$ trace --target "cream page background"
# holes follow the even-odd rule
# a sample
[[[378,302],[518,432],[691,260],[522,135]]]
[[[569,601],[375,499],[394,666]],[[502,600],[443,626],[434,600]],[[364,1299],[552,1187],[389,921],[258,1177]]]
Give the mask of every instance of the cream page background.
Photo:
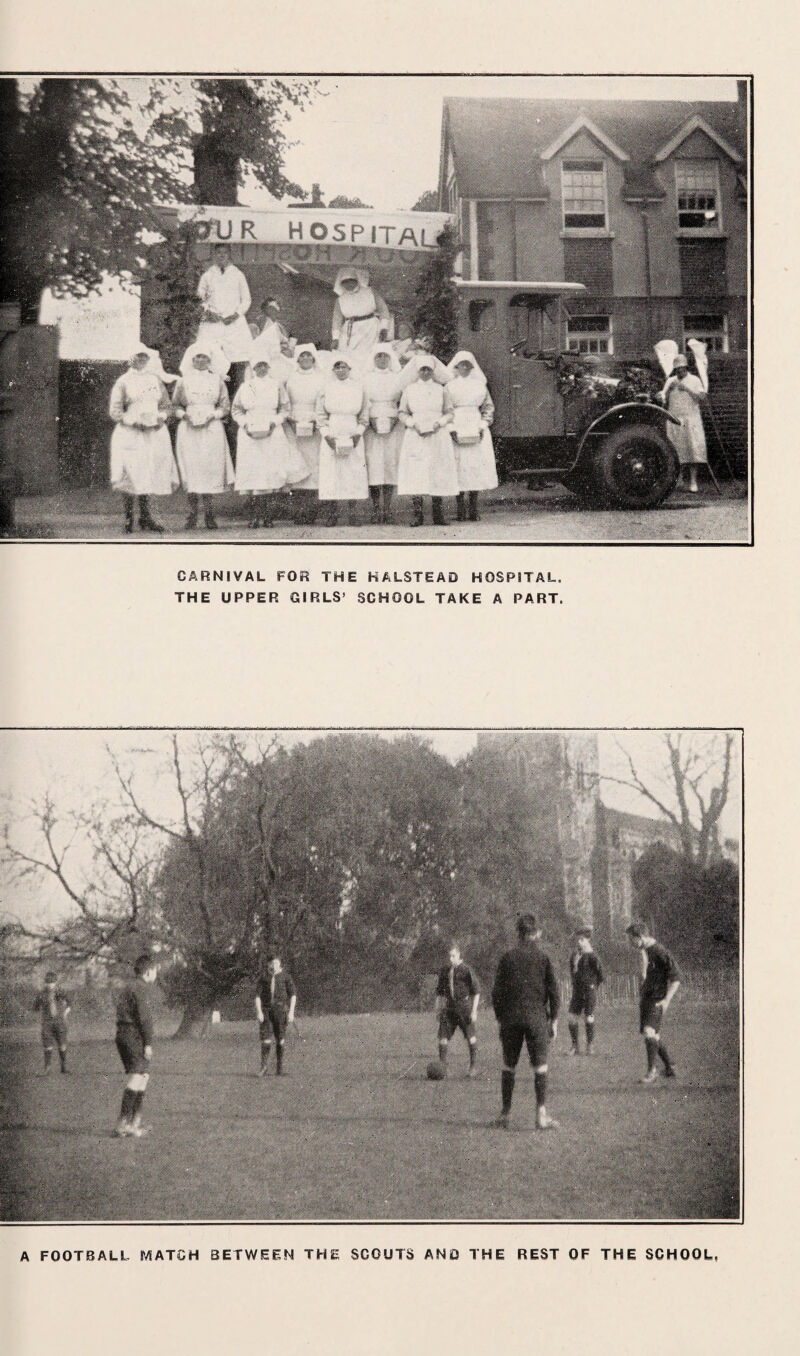
[[[444,1349],[572,1352],[590,1344],[597,1356],[663,1349],[734,1355],[794,1350],[797,1174],[795,1069],[797,694],[796,528],[798,505],[796,334],[796,61],[798,22],[791,7],[706,3],[572,6],[452,4],[243,3],[233,7],[145,1],[106,13],[86,0],[58,6],[30,0],[23,9],[3,3],[3,67],[8,71],[372,71],[700,73],[755,75],[755,548],[278,547],[1,544],[3,649],[0,721],[8,725],[575,725],[742,726],[745,732],[745,1221],[743,1225],[319,1226],[6,1226],[0,1230],[0,1270],[8,1350],[15,1356],[108,1356],[283,1352],[284,1356],[396,1356]],[[561,578],[565,604],[558,609],[382,608],[181,609],[172,598],[177,568],[243,566],[265,568],[550,569]],[[283,1264],[109,1266],[19,1264],[19,1252],[43,1247],[238,1246],[278,1246],[489,1246],[590,1247],[588,1262]],[[600,1262],[600,1246],[707,1246],[717,1263]],[[414,136],[413,107],[397,137]]]

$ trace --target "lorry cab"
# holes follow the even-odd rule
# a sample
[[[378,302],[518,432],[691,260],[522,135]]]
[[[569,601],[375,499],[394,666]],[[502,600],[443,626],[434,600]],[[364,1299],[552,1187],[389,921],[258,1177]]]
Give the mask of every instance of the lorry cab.
[[[473,352],[486,377],[495,406],[493,431],[503,472],[511,477],[557,479],[587,501],[625,508],[655,507],[664,501],[676,484],[680,466],[666,430],[673,418],[654,399],[655,385],[648,371],[638,365],[568,351],[566,336],[570,302],[587,291],[582,284],[563,282],[469,281],[456,278],[459,347]]]

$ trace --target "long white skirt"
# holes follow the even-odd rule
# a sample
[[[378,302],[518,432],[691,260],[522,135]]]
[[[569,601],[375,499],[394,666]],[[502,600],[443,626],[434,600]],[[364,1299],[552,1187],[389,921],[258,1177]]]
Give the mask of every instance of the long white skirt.
[[[185,418],[179,423],[176,439],[176,454],[183,484],[188,493],[206,495],[223,493],[233,484],[234,474],[227,437],[222,422],[216,418],[203,428],[193,428]]]
[[[364,436],[369,485],[397,485],[399,456],[405,428],[396,421],[389,434],[379,434],[370,426]]]
[[[461,444],[452,436],[458,472],[459,487],[460,491],[481,491],[497,488],[498,480],[492,438],[488,429],[483,429],[479,443]]]
[[[118,492],[136,495],[170,495],[180,483],[173,455],[170,434],[165,425],[149,430],[134,429],[118,423],[112,432],[110,444],[110,485]]]
[[[316,431],[309,437],[300,437],[292,428],[287,428],[287,438],[296,448],[305,468],[305,475],[296,481],[293,487],[304,490],[317,490],[319,486],[320,460],[320,434]]]
[[[319,479],[319,500],[348,500],[367,499],[369,495],[366,459],[363,437],[359,437],[353,449],[344,455],[340,455],[333,451],[323,437],[320,444]]]
[[[304,461],[282,427],[278,426],[266,438],[252,438],[244,428],[239,428],[237,439],[237,454],[235,476],[235,488],[238,493],[265,493],[280,489],[287,485],[296,483],[304,477],[307,469]]]
[[[455,496],[459,491],[458,473],[452,438],[446,429],[440,429],[430,435],[422,436],[414,429],[405,428],[399,458],[397,490],[398,495],[436,496],[445,497]]]

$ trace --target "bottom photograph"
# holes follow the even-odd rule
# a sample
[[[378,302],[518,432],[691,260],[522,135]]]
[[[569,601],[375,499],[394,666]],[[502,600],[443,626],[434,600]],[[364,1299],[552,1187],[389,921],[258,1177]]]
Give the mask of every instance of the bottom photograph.
[[[0,732],[0,873],[0,1217],[8,1222],[739,1221],[742,1217],[741,1071],[742,732],[724,729],[289,729],[16,729]]]

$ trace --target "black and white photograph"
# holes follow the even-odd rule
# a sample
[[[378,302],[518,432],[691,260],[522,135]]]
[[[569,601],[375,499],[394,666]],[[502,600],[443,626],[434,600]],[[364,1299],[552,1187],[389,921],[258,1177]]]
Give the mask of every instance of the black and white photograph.
[[[0,79],[3,195],[0,288],[0,534],[36,541],[549,544],[751,544],[752,534],[751,369],[751,79],[745,75],[76,75]]]
[[[729,729],[81,729],[11,729],[1,733],[2,868],[0,1039],[2,1059],[2,1216],[6,1222],[741,1221],[743,1208],[740,1121],[742,736]]]

